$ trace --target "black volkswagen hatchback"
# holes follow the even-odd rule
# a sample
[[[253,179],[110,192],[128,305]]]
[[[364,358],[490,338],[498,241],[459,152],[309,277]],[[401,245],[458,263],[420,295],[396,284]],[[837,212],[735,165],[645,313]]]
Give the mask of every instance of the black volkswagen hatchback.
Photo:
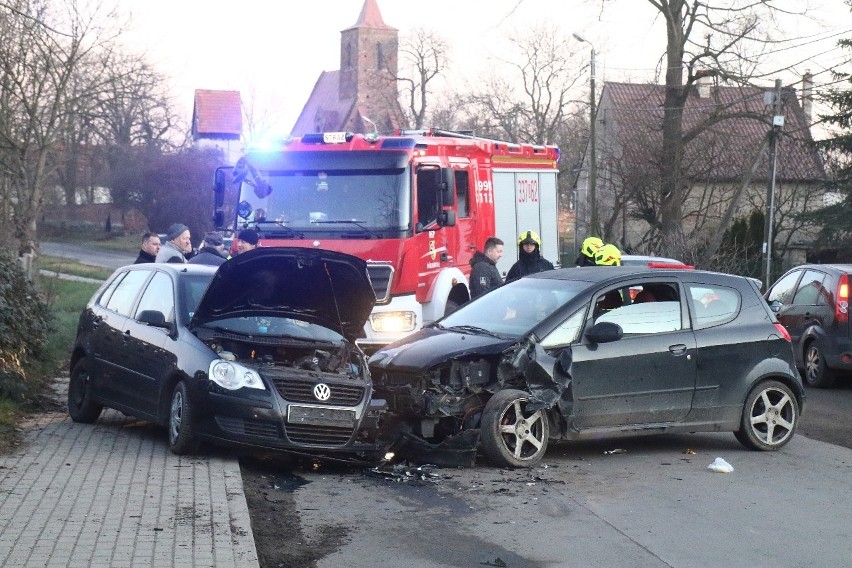
[[[372,398],[372,387],[364,353],[354,343],[376,301],[363,260],[339,253],[301,248],[262,248],[241,254],[218,268],[192,265],[143,264],[119,268],[93,297],[80,317],[72,358],[68,405],[71,418],[78,422],[94,423],[105,406],[167,427],[170,450],[178,454],[196,452],[201,440],[247,447],[374,459],[381,450],[377,435],[385,404]]]
[[[498,288],[426,328],[373,354],[370,365],[377,396],[387,400],[389,411],[404,418],[413,435],[433,444],[455,439],[465,430],[480,430],[482,450],[497,465],[528,466],[540,461],[550,440],[591,438],[609,435],[671,432],[730,431],[748,448],[776,451],[793,437],[804,401],[802,382],[794,366],[789,334],[777,321],[752,281],[736,276],[690,270],[659,270],[639,267],[567,268],[535,274]]]

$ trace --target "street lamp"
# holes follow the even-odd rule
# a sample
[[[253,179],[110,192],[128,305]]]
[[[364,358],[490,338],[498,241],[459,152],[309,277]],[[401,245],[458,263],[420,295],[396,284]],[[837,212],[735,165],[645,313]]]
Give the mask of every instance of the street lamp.
[[[589,179],[588,187],[589,195],[590,221],[589,226],[591,235],[599,236],[599,232],[596,202],[596,182],[597,174],[596,151],[596,103],[595,80],[595,66],[596,52],[592,43],[577,33],[572,33],[573,37],[579,41],[588,44],[591,48],[590,71],[590,156]]]

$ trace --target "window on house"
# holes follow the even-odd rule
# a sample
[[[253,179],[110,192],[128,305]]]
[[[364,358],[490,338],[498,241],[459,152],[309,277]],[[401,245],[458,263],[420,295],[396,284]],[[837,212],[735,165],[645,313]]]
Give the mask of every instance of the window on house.
[[[384,68],[384,64],[383,47],[381,43],[376,44],[376,68],[380,70]]]

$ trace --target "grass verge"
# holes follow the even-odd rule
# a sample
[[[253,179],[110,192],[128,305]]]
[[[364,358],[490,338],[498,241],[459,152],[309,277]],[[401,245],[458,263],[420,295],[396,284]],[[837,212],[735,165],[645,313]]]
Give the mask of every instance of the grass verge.
[[[81,263],[66,258],[43,255],[38,257],[38,264],[39,268],[60,273],[105,280],[114,272],[110,269]]]
[[[44,231],[39,233],[39,239],[43,241],[58,242],[83,245],[92,248],[125,252],[131,251],[135,254],[139,250],[141,242],[141,234],[127,234],[105,233],[74,231]]]
[[[54,277],[40,277],[40,286],[47,300],[53,315],[52,330],[38,357],[27,366],[26,395],[19,401],[0,398],[0,452],[9,451],[16,443],[15,426],[18,420],[24,413],[51,408],[51,402],[45,395],[52,379],[59,373],[67,370],[68,363],[76,332],[77,321],[82,310],[100,285],[96,284],[64,280]]]

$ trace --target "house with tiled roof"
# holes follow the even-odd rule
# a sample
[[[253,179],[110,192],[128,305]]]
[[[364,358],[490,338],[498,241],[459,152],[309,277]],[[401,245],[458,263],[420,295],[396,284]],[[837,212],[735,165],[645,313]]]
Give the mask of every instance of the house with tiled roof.
[[[772,127],[774,90],[716,85],[704,78],[689,92],[683,113],[684,151],[684,177],[683,228],[691,243],[709,242],[731,206],[734,219],[746,219],[754,211],[765,212],[772,167],[767,141]],[[596,114],[596,208],[603,239],[640,252],[653,253],[660,219],[660,166],[665,85],[606,82],[603,88]],[[815,228],[803,225],[793,217],[797,213],[822,207],[826,198],[823,186],[826,176],[820,157],[811,143],[809,89],[803,88],[805,97],[800,101],[795,88],[784,88],[781,92],[783,124],[777,150],[775,178],[777,236],[775,242],[786,263],[801,262],[815,235]],[[576,181],[578,233],[581,237],[589,233],[589,154],[588,150]]]
[[[226,163],[235,163],[242,151],[242,109],[240,91],[197,89],[195,92],[191,133],[194,146],[204,148],[213,147],[221,149],[224,153]]]
[[[365,0],[360,14],[355,24],[341,32],[340,69],[321,73],[291,132],[292,136],[300,136],[309,132],[344,131],[360,133],[371,132],[389,133],[402,126],[403,114],[399,104],[396,77],[398,73],[398,30],[386,24],[382,17],[376,0]]]

